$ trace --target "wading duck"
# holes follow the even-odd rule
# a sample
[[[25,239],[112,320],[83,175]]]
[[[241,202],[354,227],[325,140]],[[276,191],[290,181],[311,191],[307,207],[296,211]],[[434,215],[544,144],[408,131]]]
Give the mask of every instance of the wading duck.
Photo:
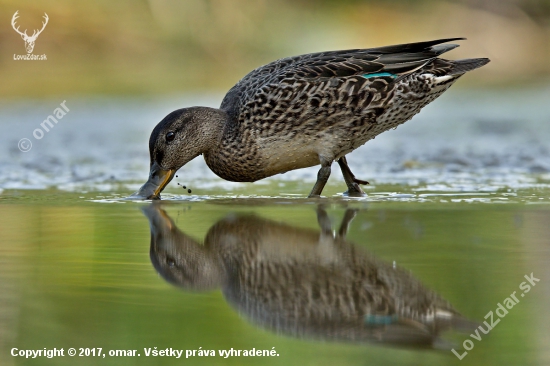
[[[296,337],[353,342],[372,342],[403,346],[449,348],[441,334],[447,330],[472,331],[478,324],[463,317],[443,298],[426,287],[407,270],[378,259],[346,239],[347,228],[357,211],[347,210],[339,230],[333,234],[329,217],[324,209],[319,208],[317,216],[321,231],[300,228],[250,215],[243,216],[231,215],[219,221],[208,230],[203,245],[177,228],[171,218],[156,203],[142,209],[150,221],[151,235],[150,258],[156,270],[167,281],[188,291],[206,291],[220,288],[229,304],[253,323],[274,332]]]
[[[252,71],[231,88],[224,98],[219,109],[204,107],[183,108],[168,114],[152,131],[149,142],[150,158],[150,178],[133,196],[146,199],[159,199],[161,192],[174,176],[176,171],[198,155],[202,155],[210,169],[221,178],[231,181],[252,182],[291,170],[321,165],[316,182],[308,197],[320,196],[331,172],[331,164],[336,160],[341,170],[350,195],[363,195],[361,184],[369,183],[355,177],[346,161],[346,155],[376,136],[407,121],[451,86],[462,75],[489,62],[487,58],[466,59],[451,61],[437,57],[459,45],[446,43],[463,38],[451,38],[438,40],[368,49],[360,49],[315,53],[280,59]]]

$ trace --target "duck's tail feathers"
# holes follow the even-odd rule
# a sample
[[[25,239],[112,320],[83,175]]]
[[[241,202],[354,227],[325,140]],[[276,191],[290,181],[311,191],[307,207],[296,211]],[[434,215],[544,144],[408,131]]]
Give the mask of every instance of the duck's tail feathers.
[[[429,41],[410,43],[379,47],[367,50],[372,53],[388,54],[401,53],[416,53],[424,51],[430,51],[433,53],[437,53],[438,55],[451,50],[459,46],[456,44],[441,44],[444,43],[460,40],[464,40],[467,38],[457,37],[453,38],[440,39]]]
[[[476,329],[481,326],[481,323],[467,319],[455,313],[451,318],[445,319],[442,324],[438,324],[438,328],[431,347],[435,349],[449,351],[454,348],[461,349],[461,346],[454,341],[454,335],[449,339],[449,332],[457,334],[469,334],[475,331],[479,333]]]
[[[487,58],[478,58],[474,59],[467,59],[457,60],[451,61],[451,65],[450,69],[447,74],[450,75],[461,75],[467,72],[481,67],[485,65],[491,61]]]
[[[478,322],[473,320],[468,319],[459,315],[454,315],[451,319],[449,324],[450,328],[457,332],[462,333],[468,333],[472,332],[482,324]]]
[[[461,45],[455,44],[440,44],[442,45],[438,45],[431,47],[432,51],[438,56],[442,54],[450,51],[460,46]]]

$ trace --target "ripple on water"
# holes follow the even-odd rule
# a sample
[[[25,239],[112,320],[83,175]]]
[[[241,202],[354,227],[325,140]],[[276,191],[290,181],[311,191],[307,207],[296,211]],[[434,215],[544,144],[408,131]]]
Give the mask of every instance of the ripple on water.
[[[547,190],[550,182],[550,150],[547,143],[550,139],[550,111],[547,107],[550,92],[549,88],[537,90],[522,90],[510,92],[452,90],[427,107],[411,121],[393,131],[388,131],[358,149],[348,156],[348,161],[355,174],[377,185],[396,185],[400,194],[409,194],[410,189],[416,192],[494,192],[536,189]],[[19,121],[0,136],[0,190],[29,189],[40,190],[52,188],[72,192],[82,191],[121,192],[137,190],[147,177],[149,161],[147,142],[152,126],[170,110],[187,105],[185,102],[101,101],[75,101],[67,122],[34,144],[31,151],[24,153],[17,149],[17,143],[23,136],[30,136],[38,121],[51,112],[49,103],[33,103],[33,109],[22,115],[20,105],[2,105],[0,115],[3,119]],[[210,171],[202,159],[197,158],[178,172],[183,182],[207,194],[206,198],[191,197],[187,199],[209,199],[211,192],[238,192],[251,185],[222,181]],[[254,193],[281,196],[287,182],[303,182],[303,194],[307,193],[316,178],[317,167],[293,171],[254,183]],[[394,196],[385,199],[415,200],[427,199],[427,196]],[[200,104],[216,107],[220,101],[213,97],[209,97]],[[332,181],[341,180],[341,173],[335,167]],[[168,199],[185,200],[182,194]],[[277,190],[273,188],[275,184],[284,184]],[[174,194],[173,186],[168,193]],[[290,194],[300,194],[291,190]]]

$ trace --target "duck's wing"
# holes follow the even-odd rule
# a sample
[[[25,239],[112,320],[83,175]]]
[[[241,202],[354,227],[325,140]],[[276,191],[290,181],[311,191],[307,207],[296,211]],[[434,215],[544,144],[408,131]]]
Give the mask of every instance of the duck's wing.
[[[437,40],[367,49],[358,49],[315,53],[280,59],[252,71],[243,78],[228,92],[223,101],[220,108],[229,113],[232,118],[237,119],[251,109],[265,103],[282,92],[285,84],[296,86],[297,81],[301,86],[331,79],[341,79],[359,75],[367,75],[371,77],[390,77],[394,78],[408,74],[417,70],[428,64],[443,53],[459,46],[455,44],[443,44],[452,41],[464,38],[449,38]]]

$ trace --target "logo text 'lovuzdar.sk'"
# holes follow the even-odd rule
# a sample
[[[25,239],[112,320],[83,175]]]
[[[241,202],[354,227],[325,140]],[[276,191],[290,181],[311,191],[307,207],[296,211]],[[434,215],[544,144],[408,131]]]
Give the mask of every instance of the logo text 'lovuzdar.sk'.
[[[485,316],[486,321],[483,322],[486,328],[481,325],[470,335],[471,338],[478,341],[482,341],[482,334],[488,334],[500,322],[501,318],[504,318],[512,308],[520,302],[516,294],[517,291],[513,291],[507,298],[502,301],[503,304],[497,302],[497,308],[495,312],[498,317],[494,317],[493,311],[489,311]],[[529,275],[525,275],[526,282],[522,282],[519,287],[522,292],[519,296],[524,297],[536,284],[540,279],[534,277],[533,272]],[[473,349],[475,345],[473,341],[467,338],[463,343],[464,352],[460,354],[454,348],[451,350],[458,359],[461,360]]]
[[[20,31],[18,26],[16,25],[16,21],[19,16],[17,10],[12,17],[11,24],[14,30],[21,36],[25,43],[26,55],[18,55],[14,54],[14,60],[48,60],[45,54],[40,55],[36,55],[32,54],[35,46],[36,39],[42,32],[45,28],[48,23],[49,19],[48,15],[44,12],[44,20],[42,24],[42,28],[40,30],[36,29],[34,30],[32,35],[28,36],[26,28],[24,31]]]

